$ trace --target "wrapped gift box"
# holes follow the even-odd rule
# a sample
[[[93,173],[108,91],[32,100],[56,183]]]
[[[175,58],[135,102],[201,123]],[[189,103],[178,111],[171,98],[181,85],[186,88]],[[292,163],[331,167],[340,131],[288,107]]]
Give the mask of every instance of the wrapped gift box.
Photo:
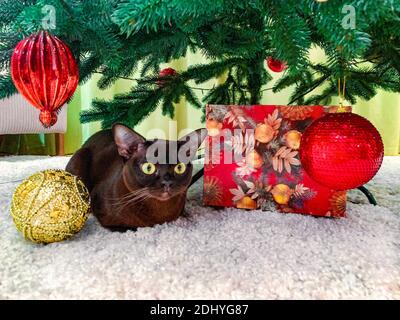
[[[287,106],[265,105],[242,106],[230,105],[207,105],[206,110],[206,115],[208,134],[206,141],[206,156],[204,180],[204,204],[212,206],[235,207],[245,209],[268,209],[273,203],[279,211],[286,212],[309,214],[318,216],[339,217],[345,216],[346,206],[346,192],[332,190],[323,186],[312,180],[302,168],[299,158],[299,153],[301,136],[305,129],[316,119],[327,113],[337,112],[338,107],[311,106]],[[346,107],[349,112],[351,107]]]

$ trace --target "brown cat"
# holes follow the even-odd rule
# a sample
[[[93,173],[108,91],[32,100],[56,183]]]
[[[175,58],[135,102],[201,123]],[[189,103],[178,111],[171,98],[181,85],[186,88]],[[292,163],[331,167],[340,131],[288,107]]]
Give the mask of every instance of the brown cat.
[[[110,130],[103,130],[92,136],[73,156],[67,165],[66,170],[71,173],[80,177],[89,189],[91,197],[92,211],[103,226],[115,230],[134,229],[138,227],[148,227],[177,219],[183,213],[186,197],[186,193],[191,181],[193,167],[190,161],[195,157],[195,153],[207,134],[206,128],[194,131],[178,141],[154,140],[148,141],[140,135],[124,125],[117,124]]]

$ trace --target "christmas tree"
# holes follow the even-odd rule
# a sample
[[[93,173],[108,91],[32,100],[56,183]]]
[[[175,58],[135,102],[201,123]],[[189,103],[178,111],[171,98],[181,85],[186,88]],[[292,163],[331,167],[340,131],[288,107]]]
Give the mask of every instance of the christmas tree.
[[[354,104],[359,98],[369,100],[381,89],[400,93],[400,0],[373,1],[369,0],[286,0],[201,0],[0,0],[0,99],[15,94],[16,90],[10,76],[10,58],[14,48],[20,40],[45,27],[69,45],[79,63],[80,83],[84,83],[95,73],[103,74],[98,82],[99,88],[107,88],[119,79],[135,77],[130,92],[117,95],[110,101],[93,100],[92,109],[81,113],[81,122],[102,121],[103,128],[110,127],[115,121],[134,126],[160,106],[164,114],[173,116],[175,103],[183,97],[198,109],[205,103],[228,104],[257,104],[272,78],[265,66],[266,58],[271,57],[285,62],[288,68],[272,90],[276,92],[288,87],[294,87],[287,104],[328,104],[332,98],[338,95],[338,79],[346,80],[345,99]],[[208,58],[207,63],[189,66],[187,70],[176,74],[172,72],[160,74],[160,64],[185,56],[189,51],[200,52]],[[201,102],[188,82],[200,84],[222,75],[227,79],[209,90]],[[315,63],[309,60],[309,50],[316,46],[323,48],[327,58],[323,63]]]

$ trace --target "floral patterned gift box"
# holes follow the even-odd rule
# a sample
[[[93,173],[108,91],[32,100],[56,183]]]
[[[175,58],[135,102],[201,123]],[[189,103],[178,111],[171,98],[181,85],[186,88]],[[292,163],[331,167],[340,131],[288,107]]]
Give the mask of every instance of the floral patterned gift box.
[[[206,141],[206,157],[204,181],[204,204],[212,206],[234,207],[246,209],[268,208],[272,203],[282,212],[304,213],[318,216],[339,217],[345,216],[346,204],[346,192],[332,190],[325,187],[312,180],[302,168],[299,158],[300,143],[302,134],[311,122],[327,113],[337,112],[338,107],[308,106],[291,106],[259,105],[247,106],[225,105],[207,105],[206,110],[208,137]],[[351,107],[346,107],[347,111],[351,111]]]

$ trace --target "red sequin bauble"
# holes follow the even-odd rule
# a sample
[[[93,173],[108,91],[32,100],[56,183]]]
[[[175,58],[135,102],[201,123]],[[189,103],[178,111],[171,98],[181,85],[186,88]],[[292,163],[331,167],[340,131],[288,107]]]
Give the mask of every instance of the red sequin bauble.
[[[350,113],[337,113],[333,114],[328,114],[312,123],[306,130],[302,136],[301,142],[300,155],[302,166],[309,176],[322,185],[335,190],[344,190],[356,188],[366,183],[373,178],[378,171],[382,163],[384,153],[384,149],[381,137],[376,128],[366,119],[358,115]]]
[[[287,70],[287,65],[285,62],[275,59],[271,57],[268,57],[266,60],[268,66],[271,71],[276,72],[278,73],[284,71],[286,68]]]
[[[56,37],[49,34],[44,30],[19,42],[15,48],[11,58],[11,75],[14,83],[19,92],[34,106],[41,111],[39,118],[43,125],[47,128],[53,126],[57,120],[57,112],[73,94],[78,84],[79,79],[79,75],[77,63],[69,47],[62,41]]]

